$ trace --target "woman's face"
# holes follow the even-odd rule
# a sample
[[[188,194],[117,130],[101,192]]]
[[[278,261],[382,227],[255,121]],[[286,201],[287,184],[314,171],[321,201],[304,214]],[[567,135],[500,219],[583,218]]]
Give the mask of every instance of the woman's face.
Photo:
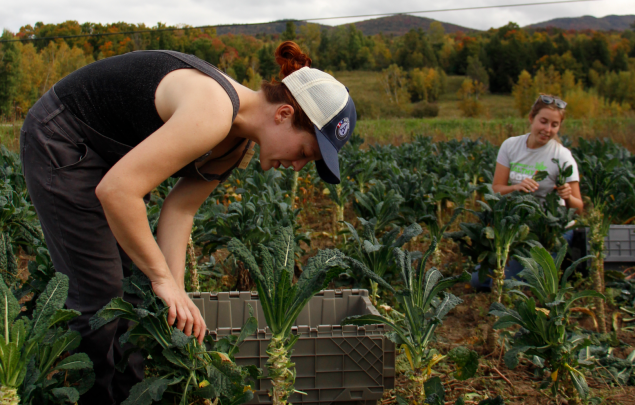
[[[545,145],[558,134],[562,119],[560,112],[549,108],[542,108],[533,119],[530,119],[531,127],[531,133],[537,145]]]
[[[260,156],[261,166],[263,170],[282,167],[286,168],[293,167],[295,171],[299,171],[309,162],[322,159],[318,143],[315,134],[293,127],[291,116],[287,115],[285,111],[278,110],[274,119],[275,124],[262,129],[262,135],[260,138]]]

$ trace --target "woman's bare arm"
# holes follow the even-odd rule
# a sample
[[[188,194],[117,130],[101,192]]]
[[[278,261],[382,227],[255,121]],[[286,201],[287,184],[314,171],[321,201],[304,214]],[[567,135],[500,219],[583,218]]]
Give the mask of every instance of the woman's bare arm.
[[[503,195],[516,191],[533,192],[538,189],[538,183],[529,178],[524,179],[520,184],[510,186],[508,185],[510,172],[511,169],[497,162],[492,186],[493,192]]]
[[[583,212],[583,208],[584,206],[580,191],[579,182],[575,181],[576,182],[570,182],[560,187],[555,187],[559,195],[565,202],[567,207],[576,209],[577,214],[581,215]]]
[[[204,323],[197,308],[176,283],[162,252],[152,235],[147,218],[143,197],[171,175],[216,146],[225,138],[231,127],[232,104],[224,90],[214,80],[201,78],[180,82],[179,92],[174,95],[176,108],[170,118],[165,124],[126,155],[106,174],[96,189],[97,196],[100,200],[111,229],[118,242],[135,263],[152,281],[154,290],[170,307],[168,320],[172,322],[178,317],[177,327],[189,335],[194,327],[194,332],[201,342],[205,332]]]
[[[171,272],[176,282],[180,287],[184,289],[184,281],[186,248],[192,228],[193,218],[200,207],[219,183],[218,181],[207,182],[201,179],[182,178],[177,183],[164,202],[162,207],[157,230],[157,241],[165,257]],[[244,148],[247,144],[244,140],[233,152],[222,158],[216,158],[214,153],[210,157],[211,161],[203,164],[198,170],[202,173],[222,174],[236,165],[240,159],[244,157]]]
[[[165,258],[171,273],[179,287],[184,289],[184,281],[186,250],[192,228],[194,216],[198,210],[217,185],[219,181],[207,182],[201,179],[181,178],[165,200],[162,207],[157,228],[157,242]]]

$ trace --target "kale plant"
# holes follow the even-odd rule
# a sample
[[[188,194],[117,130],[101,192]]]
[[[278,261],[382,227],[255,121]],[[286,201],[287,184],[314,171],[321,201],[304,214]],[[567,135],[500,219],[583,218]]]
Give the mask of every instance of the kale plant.
[[[80,315],[76,310],[64,309],[68,291],[68,277],[58,272],[49,282],[44,290],[37,298],[32,316],[21,316],[21,307],[16,298],[0,279],[0,324],[2,332],[0,338],[0,403],[10,405],[24,404],[73,403],[79,399],[79,395],[87,391],[94,381],[92,363],[84,353],[77,353],[69,356],[60,361],[60,356],[69,351],[77,348],[81,339],[79,333],[68,329],[66,322]]]
[[[404,311],[404,315],[386,316],[369,314],[349,317],[342,320],[342,325],[351,324],[356,325],[379,324],[388,324],[393,330],[387,336],[405,351],[411,370],[412,391],[420,398],[427,399],[425,384],[429,379],[433,366],[447,357],[455,360],[459,366],[455,375],[457,379],[467,379],[474,375],[478,366],[477,355],[466,349],[455,349],[446,357],[428,346],[433,340],[435,331],[449,311],[463,301],[445,290],[460,282],[468,281],[471,277],[466,272],[457,277],[444,278],[435,267],[425,271],[426,262],[434,250],[435,240],[431,245],[419,262],[418,267],[412,268],[412,252],[395,248],[394,253],[404,286],[402,290],[398,291],[381,279],[378,279],[382,287],[392,292]]]
[[[363,227],[361,237],[352,224],[345,222],[352,236],[350,247],[346,260],[350,266],[346,273],[351,278],[360,283],[368,274],[373,273],[378,277],[383,278],[387,275],[391,276],[396,270],[393,254],[394,248],[401,247],[422,232],[421,227],[415,223],[404,229],[402,234],[397,238],[402,228],[394,227],[379,238],[375,235],[376,229],[376,218],[368,221],[362,218],[358,218]],[[370,298],[373,305],[378,306],[378,283],[370,278],[371,293]]]
[[[482,211],[469,210],[479,219],[476,223],[460,223],[461,231],[447,235],[459,243],[462,253],[467,256],[471,257],[474,262],[480,264],[479,275],[482,281],[492,273],[493,283],[493,290],[497,302],[501,302],[503,292],[504,270],[511,253],[527,244],[531,245],[529,224],[542,214],[542,210],[538,202],[533,196],[518,192],[514,192],[506,195],[494,194],[488,194],[484,196],[485,201],[477,201],[481,205]]]
[[[556,401],[562,387],[570,403],[579,403],[579,397],[586,399],[590,391],[581,368],[587,366],[578,360],[578,352],[593,343],[590,337],[575,332],[571,333],[566,330],[572,304],[576,301],[585,298],[604,298],[600,292],[588,290],[576,292],[573,287],[567,286],[567,280],[579,263],[591,257],[582,257],[567,268],[559,282],[559,270],[566,254],[567,247],[563,246],[554,260],[547,250],[537,245],[531,249],[529,257],[518,257],[525,269],[518,276],[527,281],[509,280],[505,283],[509,288],[526,287],[530,289],[533,296],[529,297],[517,289],[512,291],[518,298],[514,304],[514,309],[508,308],[497,302],[493,303],[490,309],[490,314],[497,316],[498,320],[494,325],[494,329],[503,329],[518,325],[520,329],[511,340],[511,349],[505,354],[504,359],[508,368],[513,369],[519,364],[519,355],[534,356],[541,360],[537,361],[542,371],[550,371],[550,378],[541,385],[542,390],[549,387]]]
[[[14,189],[14,185],[9,178],[0,179],[0,269],[6,283],[13,287],[17,288],[21,282],[18,277],[18,248],[22,248],[29,254],[34,253],[37,248],[44,245],[44,240],[34,207],[30,203],[26,195]]]
[[[216,399],[223,405],[236,405],[246,403],[254,397],[249,382],[260,375],[255,367],[239,367],[232,360],[229,354],[214,350],[209,350],[192,336],[187,336],[181,331],[167,322],[169,308],[162,299],[156,296],[152,289],[150,280],[138,269],[134,269],[132,276],[124,279],[123,286],[124,292],[138,296],[143,303],[136,307],[119,297],[113,299],[90,319],[90,326],[96,330],[120,317],[134,322],[134,326],[119,339],[121,344],[132,343],[133,347],[127,350],[117,367],[119,371],[123,371],[127,365],[128,359],[132,353],[140,351],[146,359],[152,359],[152,371],[144,380],[133,387],[123,405],[148,405],[155,402],[186,405],[198,399]],[[213,347],[215,344],[208,335],[205,342]],[[247,323],[252,326],[255,320]]]
[[[383,231],[386,227],[395,222],[399,219],[400,206],[404,201],[403,197],[395,190],[387,188],[383,182],[377,180],[373,186],[369,189],[367,193],[355,192],[355,201],[353,205],[355,210],[360,217],[365,218],[377,218],[376,227],[378,231]]]

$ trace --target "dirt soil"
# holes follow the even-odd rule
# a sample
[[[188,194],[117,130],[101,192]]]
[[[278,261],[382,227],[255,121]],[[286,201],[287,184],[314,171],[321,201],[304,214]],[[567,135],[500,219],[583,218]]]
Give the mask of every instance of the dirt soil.
[[[493,346],[491,328],[494,319],[488,315],[491,297],[489,293],[476,293],[467,285],[456,285],[452,292],[464,301],[449,314],[436,332],[437,340],[433,346],[443,354],[460,344],[480,353],[479,368],[475,377],[466,381],[458,381],[452,375],[453,369],[442,364],[433,369],[433,375],[440,376],[446,390],[446,405],[453,405],[459,396],[464,395],[466,404],[477,404],[480,400],[501,395],[507,404],[538,405],[556,404],[549,396],[550,392],[537,389],[544,378],[535,378],[534,373],[535,366],[524,358],[516,369],[511,370],[506,367],[499,350],[493,352],[487,348]],[[302,259],[303,263],[319,249],[336,247],[343,242],[345,236],[340,236],[337,244],[333,242],[331,213],[334,206],[327,198],[309,198],[301,215],[300,223],[310,224],[302,228],[311,231],[311,247]],[[600,397],[604,405],[635,405],[635,386],[620,387],[617,383],[605,380],[598,374],[586,373],[592,397]],[[465,262],[456,244],[445,239],[441,244],[442,258],[437,267],[446,275],[458,274],[464,270],[471,271],[472,265]],[[377,404],[388,405],[397,404],[396,393],[414,404],[408,387],[409,379],[402,373],[398,373],[395,389],[387,390],[382,401]],[[635,334],[631,332],[620,332],[617,337],[626,345],[613,351],[616,356],[624,358],[632,351],[635,344]],[[429,244],[423,232],[422,236],[405,246],[409,250],[425,251]],[[594,330],[593,320],[584,314],[576,314],[575,322],[584,329]],[[357,218],[349,205],[345,211],[345,221],[357,224]],[[459,229],[456,223],[450,231]],[[559,405],[567,404],[566,400],[562,400]],[[461,217],[458,222],[469,220]]]

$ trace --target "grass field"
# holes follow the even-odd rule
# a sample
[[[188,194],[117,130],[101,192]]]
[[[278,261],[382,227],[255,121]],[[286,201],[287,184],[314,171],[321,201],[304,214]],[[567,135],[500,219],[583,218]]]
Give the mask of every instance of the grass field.
[[[417,135],[428,135],[434,137],[435,141],[468,137],[473,139],[482,138],[498,145],[507,138],[528,132],[529,124],[528,119],[519,116],[513,104],[512,95],[488,94],[483,97],[484,112],[482,116],[477,118],[464,118],[459,110],[457,92],[464,78],[463,76],[448,76],[445,91],[439,99],[439,117],[419,119],[408,117],[406,112],[399,110],[389,103],[379,81],[380,72],[336,72],[335,76],[347,86],[361,114],[356,131],[371,143],[389,143],[398,144],[411,139]],[[559,135],[569,136],[575,142],[579,137],[588,138],[610,138],[625,145],[630,151],[635,153],[635,118],[625,118],[575,119],[565,119]]]
[[[16,121],[15,124],[11,122],[0,120],[0,145],[3,145],[9,149],[9,150],[16,151],[19,149],[19,138],[20,130],[23,121]]]
[[[354,72],[336,72],[334,76],[348,87],[351,95],[354,99],[362,120],[367,119],[404,118],[408,115],[408,105],[403,112],[387,101],[386,95],[379,81],[381,73],[369,71],[356,71]],[[463,117],[458,107],[458,97],[457,93],[465,76],[448,76],[445,91],[438,100],[439,112],[438,118],[454,119]],[[513,105],[513,97],[509,95],[501,95],[487,94],[482,99],[484,110],[482,118],[487,119],[518,118],[518,114]]]
[[[529,125],[526,119],[518,118],[494,119],[476,119],[458,118],[454,119],[440,118],[425,119],[405,118],[391,119],[365,120],[358,121],[356,131],[370,143],[387,143],[398,144],[409,141],[416,135],[426,135],[431,136],[437,141],[458,138],[485,139],[499,146],[507,137],[520,135],[528,132]],[[575,142],[579,137],[588,139],[597,138],[609,138],[626,146],[631,152],[635,154],[635,118],[607,118],[603,119],[566,119],[559,134],[569,137]]]
[[[464,78],[463,76],[448,76],[445,93],[439,98],[439,116],[435,118],[412,118],[404,111],[389,103],[379,81],[380,72],[355,71],[357,72],[335,72],[335,76],[348,87],[361,116],[356,129],[357,133],[366,138],[369,143],[390,143],[397,144],[411,140],[415,135],[430,135],[437,141],[458,138],[482,138],[498,145],[507,138],[528,132],[529,123],[527,118],[519,117],[513,105],[512,95],[487,94],[482,99],[485,111],[482,117],[474,118],[464,118],[457,106],[458,100],[457,92]],[[575,141],[579,137],[588,138],[607,137],[626,146],[631,152],[635,153],[635,118],[625,118],[577,119],[566,119],[559,134],[568,136]],[[19,132],[22,122],[17,120],[14,127],[12,122],[0,121],[0,143],[11,150],[17,151],[19,146]]]

